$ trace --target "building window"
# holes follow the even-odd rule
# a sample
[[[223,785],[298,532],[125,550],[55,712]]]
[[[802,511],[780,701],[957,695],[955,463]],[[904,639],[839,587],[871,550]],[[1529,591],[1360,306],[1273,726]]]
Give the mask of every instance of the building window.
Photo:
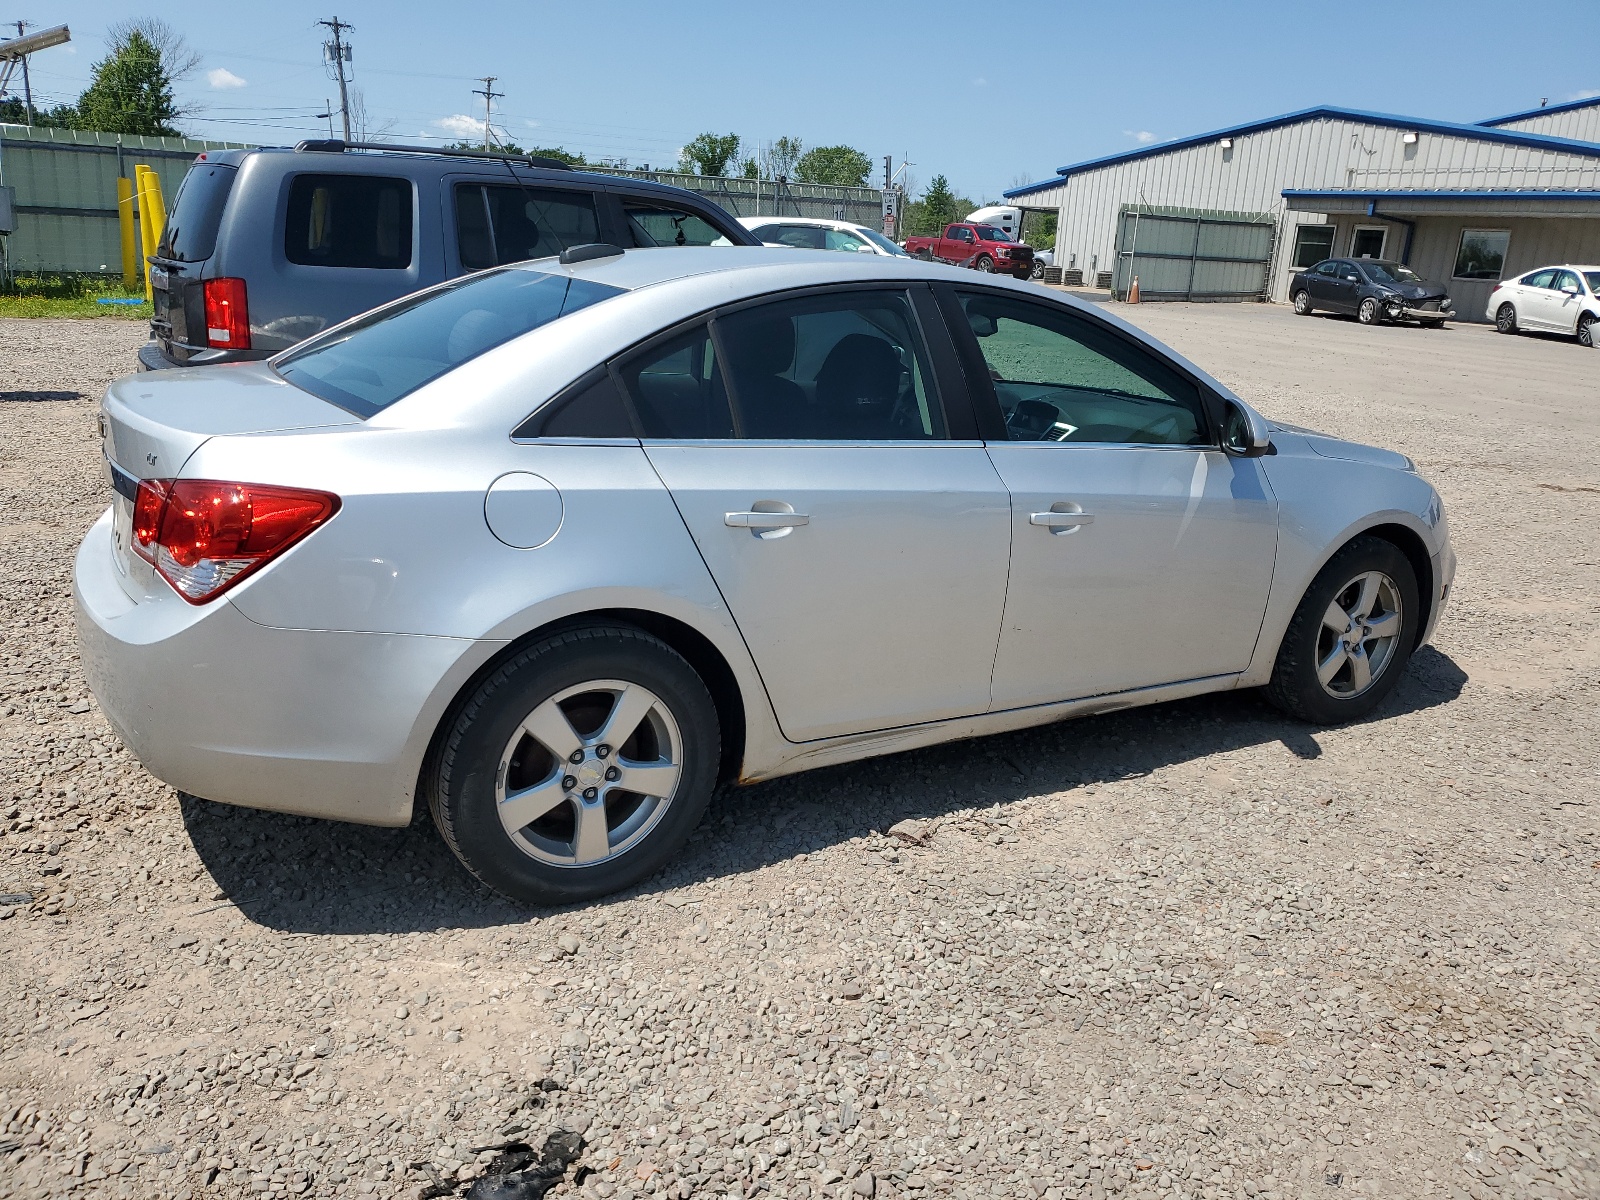
[[[1293,263],[1294,269],[1305,270],[1332,256],[1335,226],[1328,224],[1302,225],[1297,226]]]
[[[1380,226],[1358,226],[1353,230],[1350,257],[1358,258],[1383,259],[1388,228]]]
[[[1462,233],[1453,274],[1456,279],[1485,279],[1496,280],[1500,278],[1509,243],[1509,230],[1493,230],[1464,229]]]

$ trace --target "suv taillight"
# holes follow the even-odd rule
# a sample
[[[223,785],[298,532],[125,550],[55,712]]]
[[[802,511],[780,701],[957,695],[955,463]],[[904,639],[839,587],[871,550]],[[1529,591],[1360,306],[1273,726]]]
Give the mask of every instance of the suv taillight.
[[[133,514],[133,546],[185,600],[197,605],[212,599],[284,551],[333,516],[341,505],[338,496],[323,492],[263,485],[201,480],[146,480],[139,482]]]
[[[206,328],[206,343],[208,347],[227,349],[251,349],[251,341],[245,281],[239,278],[216,278],[203,281],[204,313]]]

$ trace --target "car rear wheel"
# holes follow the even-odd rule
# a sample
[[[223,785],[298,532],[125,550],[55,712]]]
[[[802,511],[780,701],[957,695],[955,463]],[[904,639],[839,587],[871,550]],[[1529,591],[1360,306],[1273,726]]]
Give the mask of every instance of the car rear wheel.
[[[699,824],[715,784],[721,744],[715,707],[703,682],[687,662],[666,644],[641,631],[619,625],[574,629],[540,641],[511,658],[478,687],[449,728],[432,780],[430,808],[448,847],[478,879],[512,899],[534,904],[560,904],[593,899],[629,886],[660,870]]]
[[[974,264],[975,269],[981,272],[990,273],[994,271],[994,261],[988,254],[981,254],[977,258]]]
[[[1299,315],[1312,315],[1313,308],[1308,291],[1300,290],[1293,295],[1293,311]]]
[[[1357,313],[1357,319],[1361,324],[1372,325],[1378,322],[1380,311],[1380,307],[1376,298],[1368,297],[1361,300]]]
[[[1584,314],[1577,323],[1576,334],[1579,344],[1585,347],[1593,348],[1595,344],[1595,326],[1598,319],[1591,314]]]
[[[1504,334],[1515,334],[1518,330],[1518,323],[1515,309],[1513,304],[1505,302],[1496,310],[1495,325],[1498,331]]]
[[[1285,633],[1266,695],[1274,705],[1303,720],[1318,724],[1335,724],[1361,718],[1371,712],[1397,684],[1412,651],[1421,610],[1416,574],[1406,556],[1391,543],[1374,537],[1358,537],[1339,551],[1313,580]]]

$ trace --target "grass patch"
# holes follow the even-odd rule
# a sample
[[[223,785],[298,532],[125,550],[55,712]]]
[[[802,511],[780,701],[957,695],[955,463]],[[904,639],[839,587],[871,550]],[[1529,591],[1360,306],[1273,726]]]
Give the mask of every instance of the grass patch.
[[[47,274],[26,275],[18,274],[0,292],[0,317],[28,317],[103,318],[148,321],[153,314],[152,306],[145,302],[142,288],[131,290],[124,287],[120,278],[88,275]],[[100,304],[102,299],[138,299],[138,305]]]

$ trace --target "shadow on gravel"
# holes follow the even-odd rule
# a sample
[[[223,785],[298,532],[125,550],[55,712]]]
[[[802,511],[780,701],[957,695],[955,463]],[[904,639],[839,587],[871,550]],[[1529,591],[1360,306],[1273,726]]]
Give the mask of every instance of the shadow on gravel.
[[[743,873],[914,819],[936,817],[959,809],[1009,803],[1044,792],[1140,776],[1173,764],[1276,742],[1307,762],[1320,756],[1317,729],[1286,719],[1249,692],[1232,692],[1109,714],[829,768],[718,794],[689,846],[663,872],[615,899],[670,890],[706,878]],[[445,848],[424,811],[405,829],[380,829],[236,808],[183,797],[181,810],[194,845],[218,887],[251,921],[286,932],[351,934],[435,931],[520,924],[543,913],[510,903],[477,884]],[[1367,724],[1374,739],[1385,737],[1384,724],[1394,717],[1448,703],[1459,695],[1468,677],[1450,658],[1428,646],[1414,657],[1404,681]]]

